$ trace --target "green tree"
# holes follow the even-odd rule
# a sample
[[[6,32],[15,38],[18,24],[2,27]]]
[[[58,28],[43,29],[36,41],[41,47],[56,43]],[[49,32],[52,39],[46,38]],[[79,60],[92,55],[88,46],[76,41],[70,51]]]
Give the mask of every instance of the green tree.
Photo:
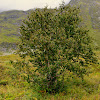
[[[23,20],[23,24],[20,28],[21,37],[20,35],[21,42],[19,46],[19,50],[18,52],[20,56],[24,58],[25,57],[30,56],[31,59],[29,60],[33,65],[33,67],[36,67],[33,74],[31,73],[29,77],[30,77],[30,81],[32,79],[39,85],[41,89],[45,90],[50,93],[59,91],[60,89],[59,82],[62,82],[64,77],[63,76],[65,71],[68,72],[72,72],[74,73],[83,79],[83,76],[86,72],[86,68],[91,62],[91,64],[96,62],[96,59],[91,47],[91,40],[89,36],[88,35],[88,31],[86,30],[82,27],[80,27],[80,23],[81,21],[79,15],[79,10],[80,9],[76,8],[67,7],[62,4],[59,8],[60,9],[47,9],[46,7],[43,9],[37,9],[30,14],[24,22]],[[61,77],[62,75],[62,79],[61,81]]]

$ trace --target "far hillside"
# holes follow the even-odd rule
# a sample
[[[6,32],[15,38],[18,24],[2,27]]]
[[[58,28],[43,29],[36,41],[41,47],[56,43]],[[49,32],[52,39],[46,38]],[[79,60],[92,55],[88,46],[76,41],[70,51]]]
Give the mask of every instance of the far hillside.
[[[80,14],[82,18],[83,22],[82,22],[84,26],[86,26],[87,29],[90,30],[89,34],[94,40],[94,45],[98,47],[99,49],[100,47],[100,0],[71,0],[71,2],[69,3],[71,6],[75,6],[80,8],[81,12]]]
[[[19,38],[18,38],[20,34],[19,33],[19,28],[22,22],[22,19],[23,21],[26,17],[28,13],[28,11],[24,12],[26,11],[20,11],[14,10],[12,11],[7,11],[0,13],[0,50],[2,51],[6,51],[5,47],[6,48],[11,48],[15,49],[16,47],[16,43],[19,42]]]

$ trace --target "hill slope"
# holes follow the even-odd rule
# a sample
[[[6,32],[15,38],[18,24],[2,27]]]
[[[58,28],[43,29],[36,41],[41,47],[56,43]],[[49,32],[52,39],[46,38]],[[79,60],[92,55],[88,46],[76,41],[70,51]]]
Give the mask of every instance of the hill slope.
[[[91,37],[92,36],[93,37],[95,42],[94,41],[95,45],[98,45],[96,46],[100,47],[100,0],[71,0],[69,4],[72,6],[80,7],[81,11],[81,15],[83,19],[83,21],[86,26],[90,31],[89,33]]]
[[[9,47],[10,49],[10,47],[15,48],[16,47],[15,44],[16,43],[19,41],[19,35],[18,30],[19,32],[19,26],[21,25],[22,21],[22,20],[26,18],[28,12],[13,10],[15,11],[8,11],[0,13],[0,50],[6,51],[6,49],[4,49]]]

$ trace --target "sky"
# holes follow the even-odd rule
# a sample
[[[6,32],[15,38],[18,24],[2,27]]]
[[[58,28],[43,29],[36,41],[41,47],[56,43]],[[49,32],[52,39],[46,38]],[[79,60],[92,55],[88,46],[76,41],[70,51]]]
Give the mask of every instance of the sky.
[[[67,4],[71,1],[69,0],[0,0],[0,11],[13,10],[27,10],[35,8],[42,8],[48,5],[48,7],[55,8],[55,7],[59,7],[59,4],[63,3],[61,2],[63,1]]]

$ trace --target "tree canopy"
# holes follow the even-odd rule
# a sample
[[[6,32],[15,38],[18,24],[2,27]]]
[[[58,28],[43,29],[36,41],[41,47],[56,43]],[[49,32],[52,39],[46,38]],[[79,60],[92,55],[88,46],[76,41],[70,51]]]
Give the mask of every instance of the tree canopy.
[[[81,22],[79,15],[79,9],[74,7],[64,6],[64,4],[63,4],[58,8],[60,9],[47,9],[47,6],[43,9],[37,9],[31,13],[23,23],[20,29],[21,37],[20,35],[21,42],[19,46],[19,50],[18,52],[21,57],[25,57],[30,56],[31,59],[29,61],[34,65],[32,66],[37,68],[34,71],[35,74],[30,75],[30,78],[33,78],[34,82],[35,82],[43,89],[50,93],[55,92],[57,92],[60,87],[59,86],[59,82],[61,82],[64,80],[60,80],[61,77],[65,71],[68,72],[72,72],[83,79],[83,76],[86,72],[86,67],[90,64],[95,63],[96,61],[95,55],[91,47],[91,39],[88,34],[88,30],[87,30],[80,26],[80,22]]]

